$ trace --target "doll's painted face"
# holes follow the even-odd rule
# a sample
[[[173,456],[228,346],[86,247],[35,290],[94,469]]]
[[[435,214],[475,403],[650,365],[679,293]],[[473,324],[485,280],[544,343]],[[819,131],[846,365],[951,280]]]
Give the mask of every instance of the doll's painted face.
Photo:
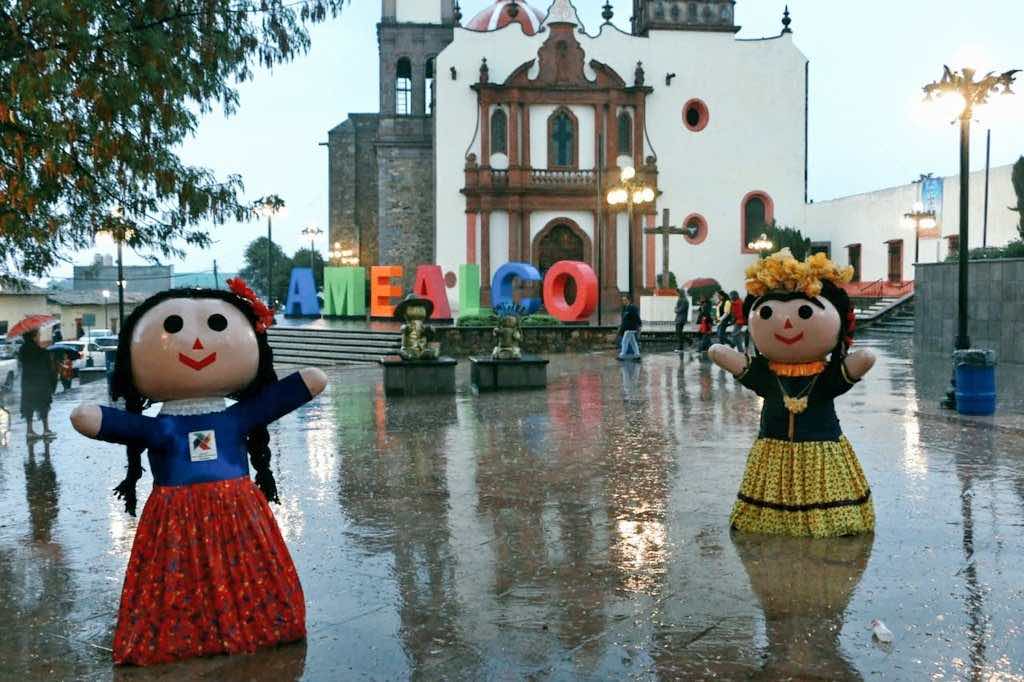
[[[751,310],[749,322],[750,333],[758,350],[771,361],[790,363],[800,363],[822,360],[836,345],[840,329],[840,316],[834,305],[822,296],[811,299],[801,297],[786,301],[768,299],[759,303]]]
[[[131,356],[133,380],[139,392],[154,401],[193,398],[226,396],[245,388],[255,379],[258,369],[259,353],[255,330],[243,313],[230,303],[216,299],[196,299],[182,298],[163,301],[144,314],[135,327],[131,340]]]

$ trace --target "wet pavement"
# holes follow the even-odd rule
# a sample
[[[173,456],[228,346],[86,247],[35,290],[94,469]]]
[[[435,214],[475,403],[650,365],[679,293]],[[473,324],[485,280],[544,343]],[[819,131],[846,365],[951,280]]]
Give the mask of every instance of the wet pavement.
[[[27,448],[22,420],[12,418],[8,443],[0,452],[0,679],[248,680],[432,679],[1024,679],[1024,368],[1000,367],[1003,412],[995,418],[962,419],[934,407],[948,380],[947,359],[914,358],[904,341],[864,340],[882,355],[873,373],[836,405],[872,486],[878,519],[875,536],[817,541],[731,535],[726,521],[757,426],[758,399],[717,368],[693,355],[651,354],[640,363],[619,364],[610,351],[580,356],[552,356],[548,391],[476,395],[467,389],[468,370],[460,365],[459,393],[452,397],[384,399],[379,369],[338,369],[325,396],[271,427],[274,468],[284,504],[274,508],[302,579],[308,607],[308,641],[251,656],[221,657],[147,669],[113,669],[109,649],[135,523],[108,492],[123,476],[123,449],[78,437],[67,424],[68,413],[81,399],[102,400],[102,383],[56,395],[53,420],[62,430],[56,443]],[[891,646],[872,642],[869,622],[878,617],[896,634]]]

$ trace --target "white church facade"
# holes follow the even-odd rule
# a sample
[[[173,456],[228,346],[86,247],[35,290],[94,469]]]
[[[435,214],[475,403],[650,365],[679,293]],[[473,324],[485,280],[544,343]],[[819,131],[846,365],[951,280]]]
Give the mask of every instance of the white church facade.
[[[663,238],[650,231],[666,223],[685,232],[669,237],[669,268],[678,283],[711,276],[727,289],[742,289],[745,267],[757,257],[747,246],[771,223],[795,227],[838,262],[854,265],[858,275],[850,293],[867,292],[881,281],[906,291],[913,279],[914,262],[940,261],[956,246],[958,178],[939,178],[831,201],[808,202],[808,58],[796,47],[787,11],[776,36],[757,40],[737,39],[733,0],[633,0],[630,33],[614,26],[612,3],[605,3],[601,26],[584,27],[571,0],[555,0],[545,9],[521,0],[498,0],[464,23],[456,0],[382,0],[380,114],[354,114],[331,132],[330,240],[361,265],[438,263],[444,272],[453,309],[457,310],[459,265],[480,265],[484,302],[488,301],[490,276],[506,261],[530,262],[542,272],[559,260],[585,260],[597,274],[605,310],[616,310],[620,291],[648,295],[662,286]],[[1016,237],[1016,214],[1004,208],[1016,204],[1008,165],[991,171],[987,228],[983,237],[983,173],[971,177],[971,247],[1004,244]],[[653,202],[610,206],[606,195],[619,185],[621,168],[635,169],[635,181],[653,191]],[[940,224],[917,241],[902,216],[919,200],[936,210]]]

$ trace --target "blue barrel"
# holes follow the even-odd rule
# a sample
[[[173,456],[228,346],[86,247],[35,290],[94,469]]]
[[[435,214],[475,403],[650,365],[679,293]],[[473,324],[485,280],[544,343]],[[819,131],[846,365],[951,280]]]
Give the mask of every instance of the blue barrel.
[[[956,394],[956,406],[959,413],[967,415],[992,415],[996,409],[996,389],[995,366],[976,365],[965,363],[958,363],[955,372]]]

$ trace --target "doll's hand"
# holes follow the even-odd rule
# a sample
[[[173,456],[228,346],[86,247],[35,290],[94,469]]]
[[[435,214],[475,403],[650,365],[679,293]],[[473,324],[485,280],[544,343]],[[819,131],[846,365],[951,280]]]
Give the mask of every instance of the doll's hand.
[[[318,396],[324,389],[328,382],[327,375],[319,369],[315,368],[306,368],[300,370],[300,374],[311,396]]]
[[[86,404],[84,403],[77,406],[73,411],[70,417],[71,423],[76,430],[87,437],[94,438],[97,436],[100,430],[102,421],[102,412],[100,406],[93,404]]]
[[[739,375],[747,368],[747,359],[745,355],[723,344],[713,344],[708,351],[709,356],[716,364],[725,369],[734,375]]]
[[[844,361],[844,366],[848,377],[852,380],[858,380],[868,373],[873,366],[876,360],[875,354],[869,350],[858,350],[847,355]]]

